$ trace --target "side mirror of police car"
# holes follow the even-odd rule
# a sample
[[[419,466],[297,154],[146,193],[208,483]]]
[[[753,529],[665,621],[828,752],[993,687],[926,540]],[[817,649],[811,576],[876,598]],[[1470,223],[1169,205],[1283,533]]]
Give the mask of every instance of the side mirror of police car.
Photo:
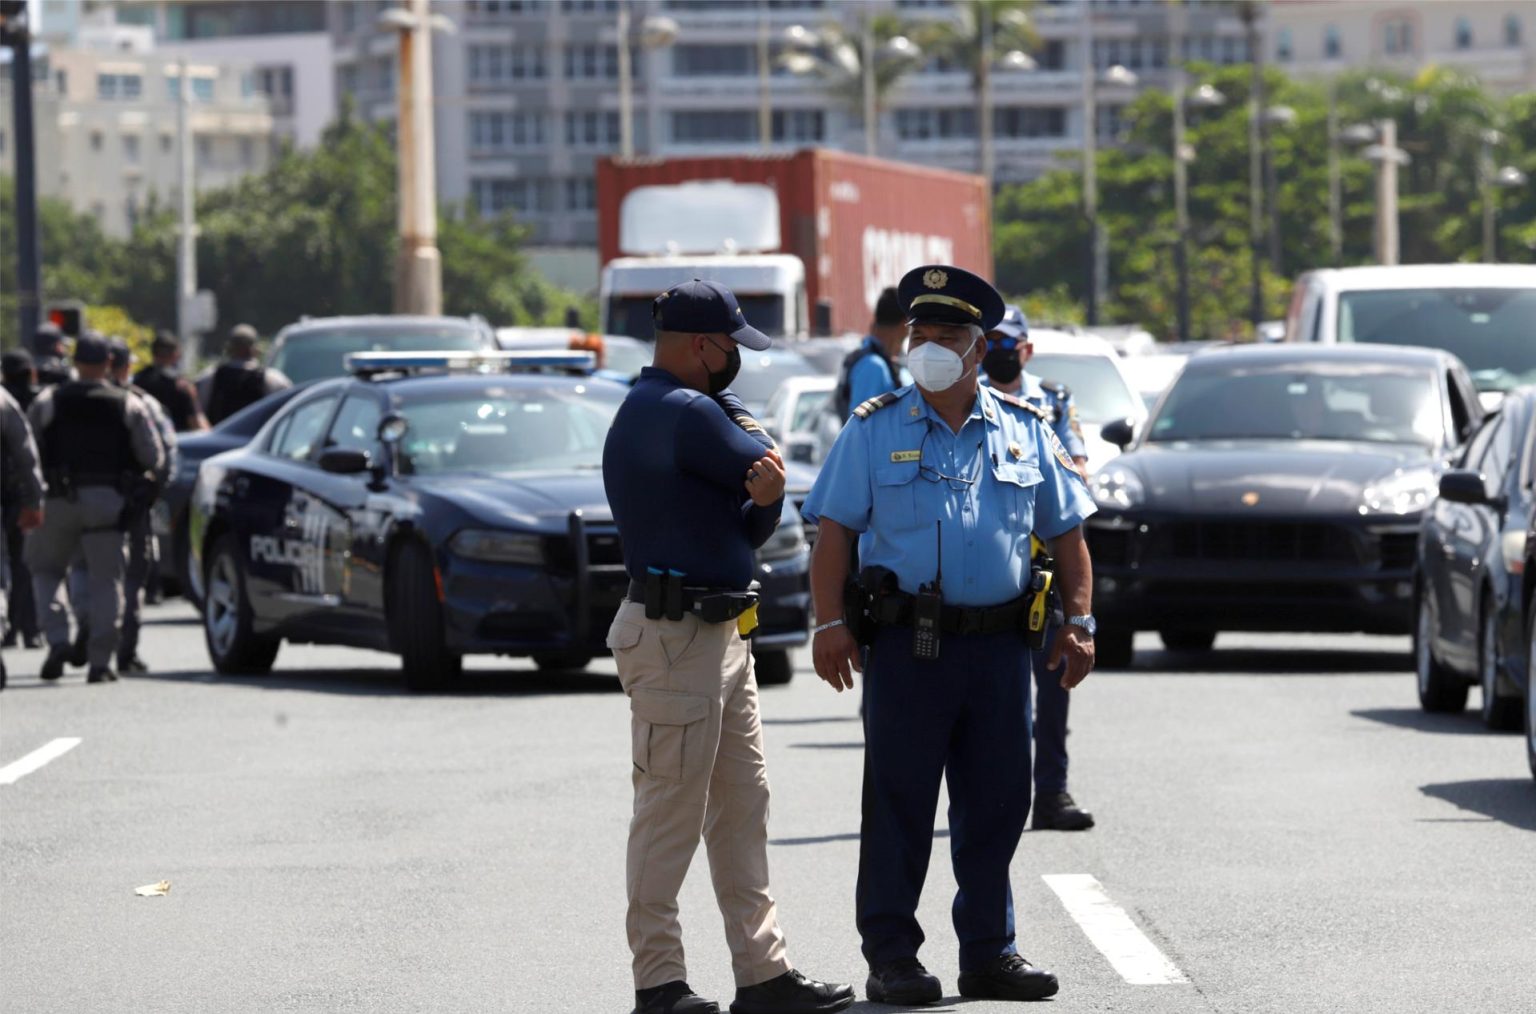
[[[1470,470],[1453,470],[1443,473],[1439,481],[1439,496],[1449,502],[1473,505],[1495,505],[1498,498],[1489,496],[1484,478],[1481,473]]]
[[[1101,430],[1101,435],[1104,440],[1122,449],[1128,446],[1134,438],[1134,427],[1131,419],[1116,419],[1104,424]]]
[[[336,447],[327,449],[320,455],[319,464],[322,470],[329,473],[343,475],[360,474],[369,471],[371,464],[370,456],[366,450]]]

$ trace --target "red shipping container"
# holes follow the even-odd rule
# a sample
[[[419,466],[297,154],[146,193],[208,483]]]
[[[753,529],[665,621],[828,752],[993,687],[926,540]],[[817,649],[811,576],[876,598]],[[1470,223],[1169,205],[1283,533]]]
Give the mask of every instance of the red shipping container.
[[[979,176],[861,156],[827,149],[808,149],[786,155],[744,155],[646,160],[600,159],[596,170],[600,257],[604,265],[621,255],[619,231],[620,208],[625,195],[639,187],[712,180],[767,184],[778,196],[782,249],[763,253],[793,253],[803,260],[813,320],[820,302],[829,305],[832,332],[862,332],[868,327],[880,289],[895,284],[906,271],[925,263],[950,263],[990,279],[992,267],[991,209],[985,181]]]

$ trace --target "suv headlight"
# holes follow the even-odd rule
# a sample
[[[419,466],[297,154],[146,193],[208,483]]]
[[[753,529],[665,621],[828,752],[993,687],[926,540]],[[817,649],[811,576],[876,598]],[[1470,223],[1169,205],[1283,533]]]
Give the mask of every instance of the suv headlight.
[[[457,533],[450,541],[448,549],[456,555],[470,559],[492,562],[537,565],[544,564],[543,540],[534,535],[487,530],[465,529]]]
[[[792,558],[805,550],[806,542],[804,525],[790,500],[786,498],[786,506],[776,530],[758,551],[760,559],[764,561],[774,561]]]
[[[1386,478],[1366,487],[1362,494],[1361,514],[1409,515],[1423,510],[1437,493],[1437,478],[1434,473],[1426,469],[1414,469],[1405,471],[1401,470]]]
[[[1111,466],[1093,474],[1091,491],[1095,501],[1098,505],[1112,509],[1126,510],[1140,505],[1145,497],[1144,487],[1140,479],[1126,468]]]

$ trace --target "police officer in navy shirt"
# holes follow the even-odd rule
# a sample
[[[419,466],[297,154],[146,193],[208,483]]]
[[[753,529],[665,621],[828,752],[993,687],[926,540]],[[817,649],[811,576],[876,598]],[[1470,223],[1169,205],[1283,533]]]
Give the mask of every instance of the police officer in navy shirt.
[[[714,282],[693,280],[658,295],[653,307],[656,335],[654,361],[640,375],[616,416],[605,446],[603,468],[606,493],[619,531],[631,587],[606,640],[631,703],[634,805],[627,855],[627,922],[638,1014],[718,1014],[718,1004],[695,995],[688,985],[676,899],[701,835],[704,839],[738,985],[732,1014],[808,1014],[843,1010],[855,1000],[852,987],[811,981],[790,965],[769,888],[766,833],[769,796],[750,636],[756,621],[752,554],[773,534],[782,510],[785,477],[782,460],[768,437],[727,389],[740,367],[739,345],[761,352],[770,340],[747,323],[731,291]]]
[[[908,365],[916,383],[860,405],[830,452],[803,510],[820,527],[811,574],[816,621],[812,654],[818,675],[839,690],[852,687],[854,671],[865,676],[865,776],[856,909],[871,1001],[905,1004],[939,1001],[943,986],[917,959],[925,937],[916,915],[930,855],[941,781],[948,786],[950,849],[958,890],[953,906],[962,996],[1034,1001],[1057,993],[1057,978],[1017,953],[1009,868],[1031,804],[1029,648],[1025,633],[1032,605],[1031,535],[1045,540],[1056,560],[1055,577],[1069,613],[1047,659],[1067,689],[1078,685],[1092,668],[1091,568],[1081,524],[1095,509],[1085,485],[1038,407],[978,384],[986,334],[1003,318],[1003,300],[988,282],[956,267],[930,264],[909,273],[898,287],[910,327]],[[857,538],[862,587],[873,594],[849,616],[845,585],[853,539]]]

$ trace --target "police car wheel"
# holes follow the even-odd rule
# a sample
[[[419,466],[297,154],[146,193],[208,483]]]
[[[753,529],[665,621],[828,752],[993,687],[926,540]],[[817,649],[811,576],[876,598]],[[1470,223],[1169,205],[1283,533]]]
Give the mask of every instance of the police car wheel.
[[[1441,713],[1461,713],[1465,708],[1469,687],[1465,679],[1445,666],[1435,657],[1432,644],[1434,618],[1428,595],[1420,588],[1414,639],[1414,649],[1417,691],[1422,711]]]
[[[549,652],[532,655],[534,663],[541,671],[558,672],[581,672],[593,661],[593,655],[583,652]]]
[[[788,652],[781,651],[754,652],[754,670],[756,679],[759,685],[782,685],[790,683],[795,673]]]
[[[1196,652],[1209,650],[1213,647],[1216,636],[1216,631],[1196,630],[1159,630],[1159,636],[1165,648],[1170,651],[1183,652]]]
[[[1105,630],[1101,628],[1095,635],[1095,665],[1099,668],[1124,669],[1132,667],[1134,654],[1133,645],[1134,630]]]
[[[255,634],[252,629],[252,612],[246,592],[245,576],[234,537],[225,534],[217,540],[210,555],[205,586],[207,592],[203,607],[205,640],[216,671],[225,675],[265,674],[271,670],[281,644],[280,639]]]
[[[389,573],[390,617],[396,649],[402,658],[402,668],[407,688],[417,692],[438,691],[451,686],[462,677],[462,656],[450,652],[447,647],[441,604],[438,598],[430,551],[425,545],[413,541],[404,543],[395,551]]]

